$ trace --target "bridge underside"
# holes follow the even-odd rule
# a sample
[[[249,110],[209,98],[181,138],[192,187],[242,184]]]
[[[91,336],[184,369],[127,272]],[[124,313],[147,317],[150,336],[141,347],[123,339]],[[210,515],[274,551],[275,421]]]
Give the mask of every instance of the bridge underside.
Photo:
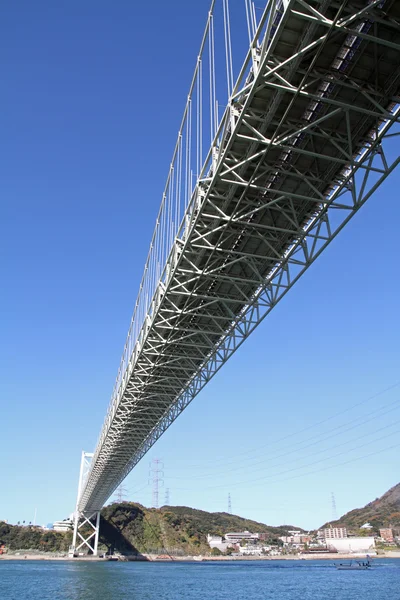
[[[269,2],[264,19],[262,42],[253,48],[251,69],[232,95],[211,151],[211,166],[197,183],[181,235],[176,239],[167,263],[167,277],[159,285],[135,346],[127,362],[125,374],[109,410],[77,507],[84,513],[99,510],[126,475],[351,218],[398,163],[398,158],[390,163],[384,150],[396,130],[399,118],[400,58],[400,3],[394,1],[366,2],[350,0],[346,2],[289,0],[284,2]]]

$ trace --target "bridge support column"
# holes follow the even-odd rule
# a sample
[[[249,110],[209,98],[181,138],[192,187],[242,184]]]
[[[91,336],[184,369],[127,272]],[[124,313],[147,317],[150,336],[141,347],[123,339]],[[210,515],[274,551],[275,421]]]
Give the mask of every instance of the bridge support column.
[[[99,531],[100,521],[100,511],[85,512],[79,511],[79,504],[82,490],[88,474],[93,453],[82,452],[78,490],[76,509],[74,515],[74,525],[72,546],[70,547],[69,556],[72,557],[76,556],[81,548],[84,548],[95,556],[97,556],[98,548]]]
[[[73,541],[70,553],[71,556],[77,556],[80,549],[86,547],[95,556],[97,556],[98,550],[99,529],[100,523],[100,510],[93,513],[82,513],[76,510],[74,521],[74,526]]]

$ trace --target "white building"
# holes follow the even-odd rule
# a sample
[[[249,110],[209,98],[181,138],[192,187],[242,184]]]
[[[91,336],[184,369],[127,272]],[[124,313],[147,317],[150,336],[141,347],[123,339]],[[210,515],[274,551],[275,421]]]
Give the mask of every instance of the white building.
[[[374,549],[375,547],[375,541],[374,537],[350,537],[346,538],[332,538],[326,540],[327,546],[335,548],[338,552],[345,553],[356,553],[360,552],[365,553]]]
[[[243,546],[239,546],[239,550],[240,554],[245,555],[261,556],[264,549],[261,545],[247,544]],[[270,547],[267,548],[270,549]]]
[[[250,541],[254,541],[259,540],[259,534],[257,533],[250,533],[249,531],[245,531],[243,532],[234,532],[226,533],[224,537],[226,541],[233,543],[231,544],[236,544],[241,542],[243,540]]]
[[[223,538],[220,536],[211,535],[207,535],[207,541],[211,549],[216,548],[222,552],[226,551],[228,547],[232,547],[232,543],[230,542],[223,541]]]
[[[230,532],[225,534],[224,537],[213,535],[207,534],[207,541],[211,548],[218,548],[221,552],[225,552],[227,548],[231,548],[240,544],[243,540],[247,542],[247,545],[254,546],[259,542],[260,535],[257,533],[252,533],[248,531],[242,532]],[[256,551],[261,552],[262,547],[258,546]],[[252,552],[245,552],[249,554]]]
[[[73,527],[73,520],[70,518],[68,518],[63,520],[54,522],[53,527],[54,531],[61,532],[65,532],[70,531]]]

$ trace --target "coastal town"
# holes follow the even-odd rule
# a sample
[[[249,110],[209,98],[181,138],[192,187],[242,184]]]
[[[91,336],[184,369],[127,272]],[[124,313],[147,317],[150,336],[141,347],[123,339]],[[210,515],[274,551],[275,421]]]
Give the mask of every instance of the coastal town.
[[[306,532],[299,529],[288,530],[287,534],[276,538],[272,544],[270,535],[266,533],[256,533],[248,531],[234,532],[227,532],[222,536],[207,534],[207,541],[210,550],[209,559],[270,558],[335,558],[335,556],[363,556],[374,557],[388,554],[398,555],[400,551],[400,528],[379,528],[379,535],[374,535],[371,523],[364,523],[357,532],[349,530],[345,527],[326,527],[316,531]],[[9,558],[21,556],[20,552],[10,552],[6,544],[0,540],[0,558]],[[168,560],[173,559],[172,553],[168,553],[159,555],[143,554],[142,559],[147,560],[161,559]],[[65,534],[69,531],[68,520],[54,523],[59,533]],[[49,527],[34,526],[28,523],[25,527],[36,531],[52,531]],[[183,560],[191,557],[175,556],[174,559]],[[29,551],[24,550],[31,559]],[[124,556],[118,553],[121,560]],[[207,554],[200,556],[205,559]]]
[[[317,556],[333,554],[377,555],[379,550],[394,548],[400,548],[400,528],[379,528],[379,535],[373,535],[373,527],[370,523],[366,523],[360,527],[358,532],[349,530],[345,527],[330,527],[307,533],[300,530],[289,530],[285,536],[280,536],[275,544],[268,543],[268,534],[262,533],[252,533],[248,531],[238,532],[227,532],[222,536],[208,535],[207,540],[213,556],[224,555],[250,557],[250,556],[259,557],[266,556],[277,557],[289,555],[310,554]]]

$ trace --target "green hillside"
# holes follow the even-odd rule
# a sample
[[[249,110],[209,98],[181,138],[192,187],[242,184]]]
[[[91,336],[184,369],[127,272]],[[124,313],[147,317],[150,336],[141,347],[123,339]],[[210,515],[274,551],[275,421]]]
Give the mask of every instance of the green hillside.
[[[384,527],[400,527],[400,483],[393,487],[380,497],[369,503],[365,507],[353,510],[342,516],[339,520],[330,523],[334,526],[344,526],[350,529],[357,529],[367,522],[371,524],[374,529],[374,533],[378,533],[379,528]]]
[[[110,548],[122,551],[130,551],[195,555],[209,553],[210,549],[206,540],[207,534],[220,535],[230,531],[242,531],[246,530],[256,533],[265,533],[270,542],[276,542],[278,537],[285,534],[292,526],[273,527],[226,513],[211,513],[186,507],[179,507],[166,506],[159,509],[149,509],[134,503],[125,502],[120,504],[116,503],[109,505],[102,510],[101,536],[101,542]]]
[[[9,550],[34,550],[44,552],[67,552],[72,540],[72,533],[63,533],[52,531],[44,531],[33,526],[16,526],[10,525],[4,522],[0,521],[0,544],[4,543]]]
[[[248,531],[266,534],[267,543],[276,543],[279,536],[286,535],[289,529],[300,529],[291,525],[274,527],[226,513],[213,513],[182,506],[165,506],[159,509],[148,508],[136,503],[125,502],[112,504],[103,508],[101,514],[100,539],[100,548],[128,552],[186,555],[208,554],[210,550],[206,540],[207,534],[222,535],[230,531]],[[345,526],[349,529],[355,530],[368,521],[374,528],[373,533],[378,533],[379,527],[400,527],[400,484],[397,484],[382,496],[369,503],[363,508],[352,510],[331,524]],[[28,549],[52,552],[66,552],[71,542],[71,532],[65,534],[52,531],[42,531],[33,527],[12,526],[0,521],[0,543],[5,543],[10,550]]]
[[[226,513],[211,513],[186,507],[176,507],[166,506],[159,509],[148,508],[136,503],[124,502],[112,504],[103,508],[101,514],[99,549],[132,553],[148,553],[184,555],[196,555],[210,553],[210,548],[206,540],[207,534],[220,535],[230,531],[250,531],[256,533],[265,533],[269,543],[276,543],[279,536],[286,535],[288,529],[294,529],[290,526],[273,527]],[[11,526],[0,521],[0,543],[4,543],[11,550],[37,550],[51,552],[67,552],[72,540],[72,532],[64,533],[45,531],[32,527]]]

